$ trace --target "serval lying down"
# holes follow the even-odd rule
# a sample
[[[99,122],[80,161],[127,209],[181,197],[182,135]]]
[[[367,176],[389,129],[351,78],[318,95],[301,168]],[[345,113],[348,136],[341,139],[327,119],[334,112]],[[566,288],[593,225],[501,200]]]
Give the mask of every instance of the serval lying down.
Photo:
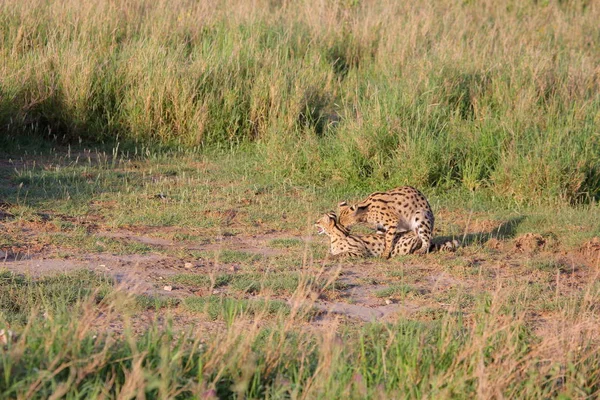
[[[360,235],[352,235],[338,222],[337,215],[333,211],[326,214],[315,223],[319,234],[325,234],[329,236],[330,240],[330,253],[335,256],[360,257],[379,257],[383,255],[386,238],[382,234]],[[414,253],[423,245],[421,240],[414,232],[410,231],[405,233],[397,234],[392,244],[391,256],[405,255]],[[454,241],[452,242],[447,242],[440,246],[434,246],[436,249],[444,251],[453,250],[458,246],[458,242]]]

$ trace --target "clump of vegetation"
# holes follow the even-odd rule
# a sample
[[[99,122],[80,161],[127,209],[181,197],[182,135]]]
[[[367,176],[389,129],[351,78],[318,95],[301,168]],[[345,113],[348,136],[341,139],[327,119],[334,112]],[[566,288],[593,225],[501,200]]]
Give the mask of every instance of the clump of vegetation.
[[[475,2],[330,1],[317,6],[311,1],[287,2],[229,0],[204,7],[180,0],[168,3],[139,0],[120,4],[104,0],[89,4],[8,0],[0,5],[2,73],[0,77],[0,123],[3,127],[3,142],[30,131],[59,140],[121,143],[121,148],[163,147],[201,151],[212,148],[230,149],[244,143],[246,150],[260,155],[271,171],[304,184],[328,184],[367,189],[410,183],[424,188],[458,186],[472,191],[487,187],[496,195],[522,202],[547,199],[577,202],[597,198],[600,187],[600,142],[596,134],[600,104],[596,66],[600,44],[590,39],[598,34],[599,9],[584,2],[553,1],[491,6]]]

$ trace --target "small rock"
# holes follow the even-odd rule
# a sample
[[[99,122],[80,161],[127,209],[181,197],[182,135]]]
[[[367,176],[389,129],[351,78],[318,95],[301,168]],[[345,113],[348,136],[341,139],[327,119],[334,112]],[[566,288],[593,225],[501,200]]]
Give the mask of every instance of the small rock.
[[[390,299],[386,299],[385,302],[387,305],[393,304],[393,301]]]
[[[239,267],[235,265],[231,265],[233,266],[230,266],[229,270],[232,272],[237,272],[239,269]]]
[[[187,261],[184,265],[184,268],[189,269],[191,269],[195,266],[192,263],[188,262]]]
[[[167,285],[163,287],[163,290],[168,291],[172,291],[173,289],[171,285]]]
[[[216,289],[215,288],[212,292],[212,294],[219,294],[220,292],[220,290]]]

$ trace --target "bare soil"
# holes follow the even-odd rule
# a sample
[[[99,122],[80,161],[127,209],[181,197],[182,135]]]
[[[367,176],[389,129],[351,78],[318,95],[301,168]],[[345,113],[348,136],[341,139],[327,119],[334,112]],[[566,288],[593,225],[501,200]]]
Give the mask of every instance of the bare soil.
[[[466,298],[485,292],[492,293],[500,287],[509,285],[509,281],[528,279],[531,283],[548,281],[548,275],[531,267],[532,260],[547,260],[556,270],[549,274],[557,281],[551,282],[562,295],[579,290],[599,275],[600,241],[596,238],[576,249],[566,249],[536,234],[526,234],[513,239],[490,239],[482,246],[468,245],[453,253],[434,253],[389,261],[377,259],[347,260],[312,259],[312,265],[300,266],[300,270],[323,268],[333,271],[339,269],[341,288],[321,295],[313,305],[326,314],[364,321],[392,321],[402,316],[418,316],[422,318],[433,318],[440,312],[468,310],[469,304],[463,305],[456,298],[457,293]],[[133,292],[181,298],[198,295],[194,288],[181,284],[165,290],[167,278],[175,274],[200,274],[235,273],[240,270],[240,262],[220,262],[209,258],[172,255],[176,253],[188,254],[192,251],[211,252],[228,250],[259,255],[265,260],[275,257],[283,257],[294,251],[300,256],[312,242],[327,244],[325,238],[291,236],[283,232],[270,232],[253,236],[229,235],[203,240],[180,242],[159,237],[160,228],[146,230],[147,235],[129,230],[96,232],[98,235],[124,241],[141,243],[155,250],[147,254],[122,255],[105,253],[93,254],[79,254],[57,257],[60,247],[30,246],[16,256],[8,249],[2,249],[0,265],[8,270],[33,276],[87,269],[112,276],[126,289]],[[272,241],[289,239],[305,243],[304,249],[273,248]],[[385,292],[399,285],[407,285],[409,293]],[[36,243],[37,232],[30,229],[23,232],[30,237],[29,244]],[[539,321],[547,322],[552,320],[550,313],[536,316]],[[150,320],[157,318],[152,311],[139,317]],[[176,313],[178,319],[190,323],[184,312]],[[226,294],[227,289],[221,289],[218,293]]]

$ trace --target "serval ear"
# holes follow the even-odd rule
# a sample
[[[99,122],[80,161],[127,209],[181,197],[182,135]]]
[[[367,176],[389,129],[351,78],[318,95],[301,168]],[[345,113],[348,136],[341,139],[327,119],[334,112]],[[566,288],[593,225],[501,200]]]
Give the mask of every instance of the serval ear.
[[[349,206],[348,205],[346,201],[341,201],[343,202],[339,202],[337,206],[338,206],[338,209],[344,208]]]
[[[363,203],[359,203],[359,204],[351,206],[351,208],[350,208],[354,213],[355,215],[359,215],[364,213],[368,211],[369,205],[370,204]]]
[[[331,212],[327,213],[328,219],[328,225],[330,226],[334,226],[337,222],[337,216],[335,212],[333,211],[329,211]]]

